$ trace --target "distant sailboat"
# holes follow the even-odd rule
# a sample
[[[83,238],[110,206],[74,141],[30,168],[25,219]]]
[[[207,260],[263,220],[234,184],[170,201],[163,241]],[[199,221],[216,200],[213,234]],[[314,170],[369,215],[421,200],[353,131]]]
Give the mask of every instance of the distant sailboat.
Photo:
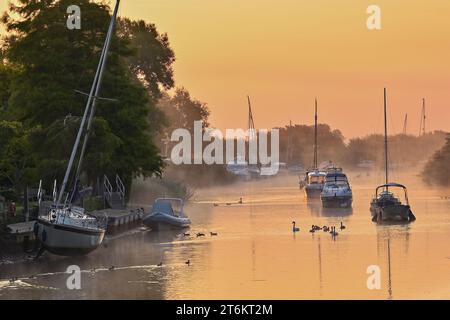
[[[113,32],[119,6],[120,0],[118,0],[115,7],[110,23],[106,38],[89,96],[73,148],[62,186],[57,198],[51,209],[47,215],[39,216],[34,229],[35,234],[41,245],[41,249],[39,254],[46,250],[59,255],[68,255],[85,254],[94,250],[102,243],[106,229],[106,221],[101,221],[95,217],[85,213],[83,208],[73,206],[71,201],[66,201],[73,198],[77,191],[77,178],[84,155],[85,145],[87,141],[87,132],[94,115],[95,109],[95,101],[100,88],[109,48]],[[83,135],[84,135],[84,141],[83,148],[80,154],[77,172],[75,176],[75,185],[70,197],[63,198],[68,181],[74,165],[74,161]]]
[[[299,181],[300,189],[304,187],[307,198],[319,198],[322,192],[325,182],[326,172],[319,170],[318,165],[318,151],[317,153],[318,145],[318,136],[317,129],[318,125],[317,104],[317,99],[315,99],[315,115],[314,138],[314,151],[313,168],[307,170],[306,174],[304,178]]]
[[[416,219],[410,208],[407,192],[407,188],[401,184],[389,182],[388,150],[387,116],[387,104],[386,87],[384,90],[384,123],[385,129],[384,138],[385,170],[385,184],[381,185],[376,188],[375,195],[371,203],[370,209],[372,217],[372,221],[379,223],[393,221],[401,221],[408,222],[413,221]],[[389,190],[393,188],[398,188],[403,189],[406,203],[404,204]]]

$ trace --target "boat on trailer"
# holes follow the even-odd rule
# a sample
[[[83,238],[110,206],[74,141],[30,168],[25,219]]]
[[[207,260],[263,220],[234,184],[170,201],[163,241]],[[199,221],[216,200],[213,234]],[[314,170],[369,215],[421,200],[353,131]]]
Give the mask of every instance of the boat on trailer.
[[[190,226],[191,222],[189,218],[185,215],[184,210],[184,204],[182,199],[178,198],[159,198],[155,200],[150,213],[143,218],[143,223],[151,228],[155,230],[163,230],[177,228],[186,228]]]
[[[387,123],[387,99],[386,88],[384,88],[384,124],[385,128],[384,137],[385,173],[385,183],[376,188],[374,197],[371,202],[370,206],[370,210],[373,222],[381,223],[386,222],[411,222],[417,220],[411,209],[409,203],[406,186],[398,183],[389,182],[388,142]],[[398,197],[397,197],[391,192],[392,188],[399,188],[404,190],[405,204],[402,203]]]

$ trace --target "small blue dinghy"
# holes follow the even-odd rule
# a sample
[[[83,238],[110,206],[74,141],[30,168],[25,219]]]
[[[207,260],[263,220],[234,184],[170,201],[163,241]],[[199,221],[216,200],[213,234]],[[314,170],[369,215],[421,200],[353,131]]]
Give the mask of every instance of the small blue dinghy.
[[[143,218],[143,223],[151,228],[155,230],[160,230],[178,228],[186,228],[190,226],[191,222],[184,213],[183,208],[184,204],[182,199],[178,198],[157,198],[153,204],[151,213]]]

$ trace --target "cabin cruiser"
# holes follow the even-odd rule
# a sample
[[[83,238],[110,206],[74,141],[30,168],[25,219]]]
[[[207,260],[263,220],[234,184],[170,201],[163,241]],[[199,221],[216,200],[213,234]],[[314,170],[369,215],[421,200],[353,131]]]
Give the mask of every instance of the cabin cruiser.
[[[159,198],[154,201],[151,213],[143,218],[143,223],[151,228],[155,230],[162,230],[176,228],[186,228],[190,226],[191,222],[184,213],[183,206],[184,208],[183,200],[179,198]]]
[[[323,190],[325,183],[326,176],[326,172],[318,170],[313,170],[306,173],[306,177],[303,183],[305,191],[307,198],[319,198]]]
[[[328,208],[332,207],[339,208],[346,208],[351,207],[352,203],[352,191],[345,173],[343,173],[341,168],[332,168],[328,170],[325,180],[325,183],[321,195],[320,195],[323,207]]]
[[[389,183],[377,187],[375,195],[371,203],[370,209],[372,217],[372,221],[380,223],[388,221],[405,221],[410,222],[416,219],[410,208],[407,192],[407,188],[403,185],[396,183]],[[405,203],[403,205],[399,198],[395,196],[393,192],[391,192],[392,188],[398,188],[403,189],[404,193]]]

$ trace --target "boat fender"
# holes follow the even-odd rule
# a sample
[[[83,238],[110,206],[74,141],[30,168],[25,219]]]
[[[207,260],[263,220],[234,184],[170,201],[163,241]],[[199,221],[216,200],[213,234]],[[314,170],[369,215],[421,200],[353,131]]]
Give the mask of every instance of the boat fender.
[[[46,242],[47,235],[45,229],[42,231],[42,241],[45,242]]]

